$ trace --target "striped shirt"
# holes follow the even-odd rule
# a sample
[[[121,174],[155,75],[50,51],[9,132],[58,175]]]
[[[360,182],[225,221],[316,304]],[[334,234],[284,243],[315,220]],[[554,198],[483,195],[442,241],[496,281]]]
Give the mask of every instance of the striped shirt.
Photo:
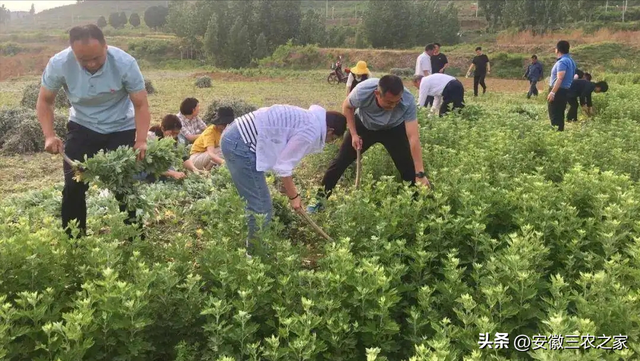
[[[256,153],[256,147],[258,136],[257,128],[255,122],[255,115],[253,111],[240,117],[235,120],[237,124],[242,138],[245,144],[247,144],[252,152]]]

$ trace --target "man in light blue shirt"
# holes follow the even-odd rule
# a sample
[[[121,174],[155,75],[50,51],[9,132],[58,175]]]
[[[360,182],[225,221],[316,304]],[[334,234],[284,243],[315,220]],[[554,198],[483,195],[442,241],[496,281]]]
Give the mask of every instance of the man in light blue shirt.
[[[41,79],[42,84],[36,106],[38,118],[45,137],[45,151],[55,154],[63,152],[71,159],[83,161],[85,157],[91,157],[101,150],[110,151],[122,146],[133,146],[138,152],[138,159],[144,159],[150,119],[147,96],[143,77],[135,59],[124,51],[107,45],[102,31],[95,25],[76,26],[69,31],[70,47],[56,54],[49,60]],[[74,175],[70,165],[64,162],[65,183],[62,202],[62,226],[71,237],[69,222],[76,220],[82,236],[86,229],[86,192],[88,186],[73,179]],[[69,118],[67,138],[65,144],[56,136],[53,126],[55,96],[60,89],[64,89],[72,106],[69,111]],[[116,195],[120,203],[120,211],[126,210],[122,195]],[[135,211],[130,211],[127,223],[135,223]]]
[[[551,71],[550,90],[548,97],[548,111],[552,127],[558,127],[558,131],[564,131],[565,116],[565,112],[569,96],[569,92],[574,76],[576,69],[576,64],[569,54],[570,44],[566,41],[562,40],[557,43],[555,51],[558,58]]]

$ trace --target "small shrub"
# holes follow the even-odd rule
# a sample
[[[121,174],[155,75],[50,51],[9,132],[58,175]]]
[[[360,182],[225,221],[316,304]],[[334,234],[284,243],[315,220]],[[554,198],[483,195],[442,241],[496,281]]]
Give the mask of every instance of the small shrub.
[[[212,79],[208,76],[204,76],[197,78],[197,79],[195,83],[196,87],[201,88],[210,88],[212,85]]]
[[[155,93],[156,91],[153,85],[151,80],[145,79],[145,88],[148,94],[150,95]]]
[[[251,104],[247,103],[243,100],[239,99],[216,99],[208,106],[207,111],[203,118],[203,121],[210,125],[216,115],[217,109],[220,107],[230,107],[233,109],[235,117],[238,117],[256,110],[258,108]]]
[[[10,109],[0,113],[0,119],[4,119],[9,116],[13,117],[13,125],[4,133],[0,139],[1,150],[3,154],[21,154],[39,152],[44,149],[44,138],[40,124],[34,111],[26,109]],[[57,135],[63,139],[65,138],[67,130],[66,131],[67,118],[62,115],[56,115],[54,121],[54,129]]]
[[[13,56],[21,52],[23,49],[18,43],[12,42],[6,42],[4,43],[0,43],[0,55],[5,56]]]
[[[414,75],[414,69],[408,68],[392,68],[391,70],[390,68],[390,73],[397,76],[404,77],[409,77],[413,75]]]
[[[20,104],[23,107],[31,109],[35,109],[36,107],[38,96],[40,90],[41,84],[40,82],[27,85],[23,91],[23,95]],[[65,91],[61,89],[57,94],[55,101],[55,108],[69,108],[71,105],[68,99],[67,95]]]

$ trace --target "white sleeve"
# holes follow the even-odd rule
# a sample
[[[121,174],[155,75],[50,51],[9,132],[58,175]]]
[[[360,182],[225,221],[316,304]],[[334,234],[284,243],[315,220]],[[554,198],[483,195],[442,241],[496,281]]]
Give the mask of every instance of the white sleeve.
[[[416,60],[415,71],[414,75],[423,75],[423,71],[421,68],[421,57],[419,56]]]
[[[437,94],[434,98],[433,105],[431,111],[434,112],[440,111],[439,110],[442,104],[443,99],[442,96],[438,95]]]
[[[308,137],[303,134],[298,134],[291,137],[278,157],[276,163],[273,167],[273,171],[280,177],[287,177],[292,175],[295,167],[309,151],[313,143]]]
[[[428,95],[427,92],[427,86],[428,88],[427,82],[429,82],[425,79],[422,80],[420,84],[418,105],[422,107],[424,106]]]
[[[353,73],[350,72],[348,77],[346,85],[347,89],[350,88],[353,83],[354,79]]]
[[[424,71],[428,71],[429,74],[431,74],[431,66],[430,62],[431,62],[430,58],[426,57],[423,57],[421,66],[422,74],[420,75],[424,74]]]

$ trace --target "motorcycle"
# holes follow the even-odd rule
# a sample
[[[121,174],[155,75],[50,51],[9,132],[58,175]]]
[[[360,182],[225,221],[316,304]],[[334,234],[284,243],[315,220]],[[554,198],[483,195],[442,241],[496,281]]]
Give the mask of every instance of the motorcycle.
[[[350,71],[350,69],[346,67],[344,73],[341,68],[341,64],[337,63],[338,64],[332,64],[332,72],[328,75],[327,79],[328,83],[333,85],[347,82]]]

